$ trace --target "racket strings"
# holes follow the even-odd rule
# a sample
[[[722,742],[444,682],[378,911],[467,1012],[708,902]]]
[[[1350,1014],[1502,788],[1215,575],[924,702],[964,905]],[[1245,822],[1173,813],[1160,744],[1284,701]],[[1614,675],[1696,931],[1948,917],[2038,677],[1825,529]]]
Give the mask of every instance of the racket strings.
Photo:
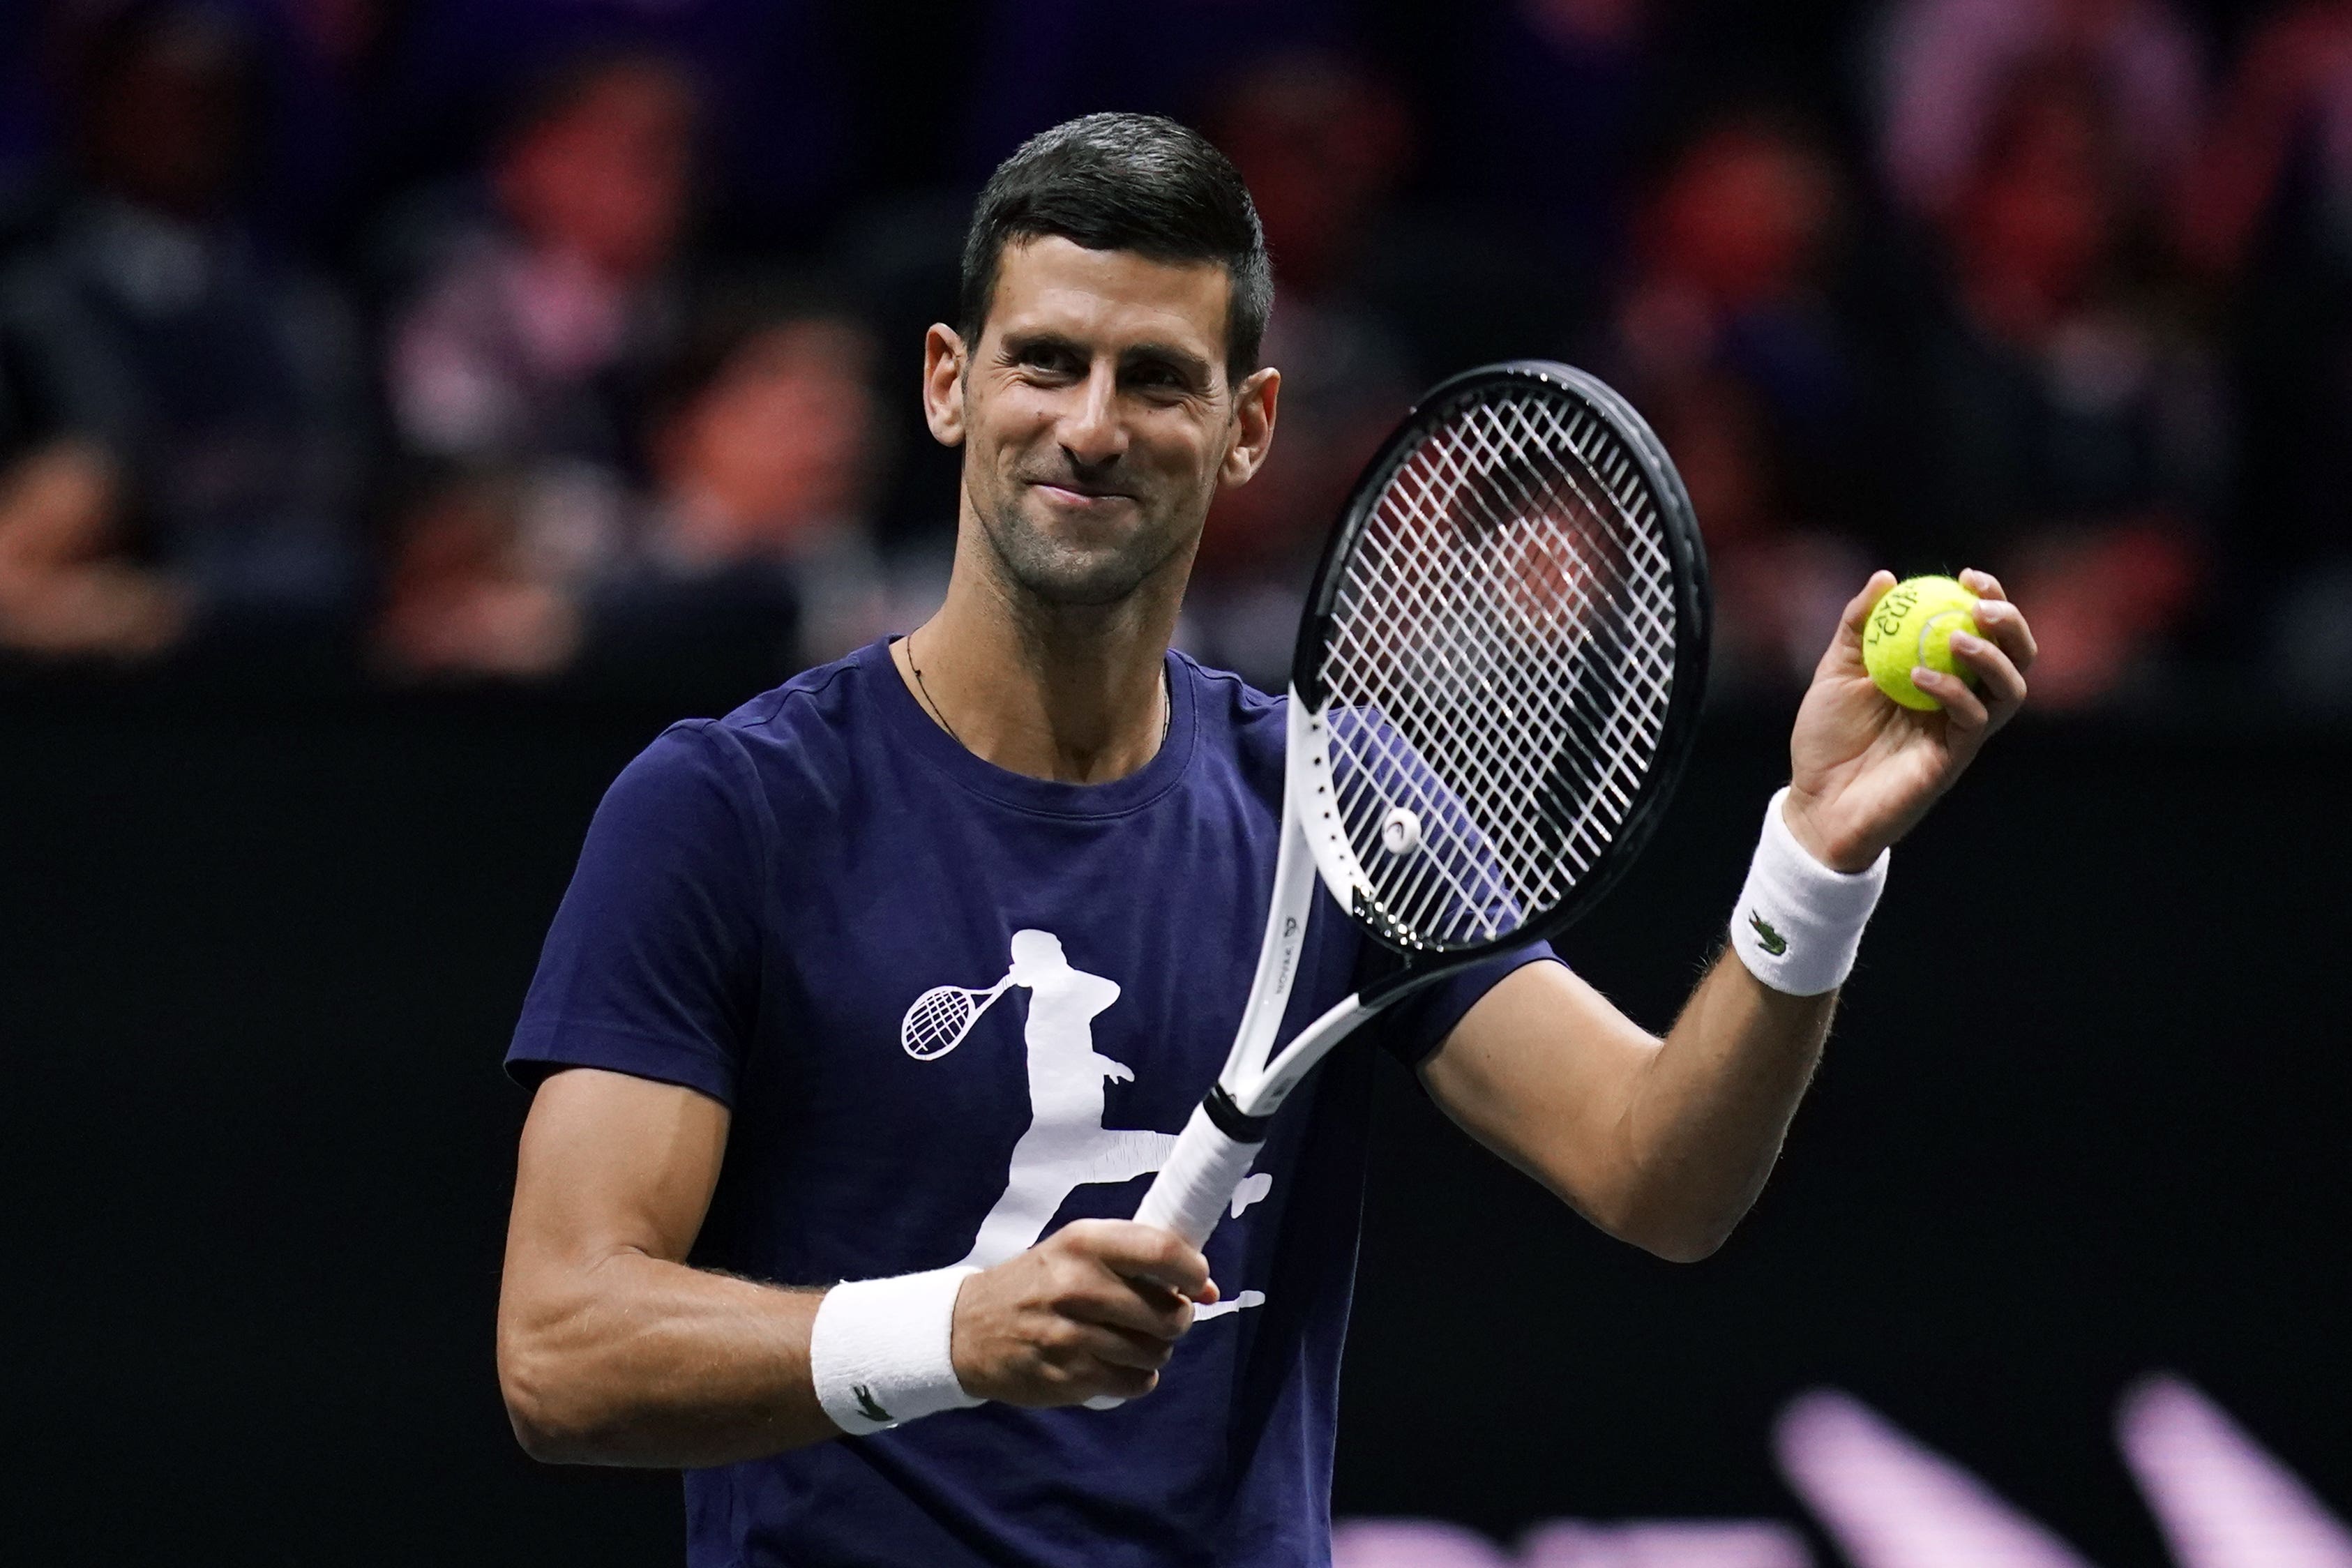
[[[1404,943],[1444,949],[1492,942],[1559,904],[1601,858],[1626,817],[1662,738],[1672,690],[1676,614],[1673,562],[1642,467],[1614,428],[1565,392],[1533,384],[1491,401],[1467,396],[1400,457],[1341,573],[1322,670],[1331,699],[1331,747],[1342,822],[1385,924]],[[1401,853],[1383,845],[1382,831],[1402,811],[1418,824],[1417,845]]]

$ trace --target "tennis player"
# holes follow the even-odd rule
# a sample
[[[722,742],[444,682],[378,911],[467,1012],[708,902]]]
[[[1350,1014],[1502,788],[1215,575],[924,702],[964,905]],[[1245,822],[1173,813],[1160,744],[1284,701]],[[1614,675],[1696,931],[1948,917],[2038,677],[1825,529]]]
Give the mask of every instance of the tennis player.
[[[932,619],[710,720],[674,725],[621,774],[597,812],[507,1059],[536,1093],[522,1138],[498,1330],[501,1388],[522,1445],[544,1460],[686,1468],[690,1562],[698,1564],[1303,1564],[1327,1562],[1333,1429],[1367,1145],[1368,1047],[1341,1050],[1293,1098],[1203,1253],[1128,1217],[1226,1054],[1254,972],[1273,873],[1285,754],[1281,704],[1169,649],[1209,502],[1267,460],[1281,376],[1256,360],[1272,288],[1258,218],[1231,164],[1194,133],[1161,119],[1103,114],[1039,135],[994,173],[968,232],[959,321],[928,331],[923,395],[932,433],[963,451],[957,556],[946,603]],[[1900,710],[1864,674],[1858,628],[1887,574],[1861,585],[1801,708],[1790,787],[1773,799],[1727,945],[1663,1040],[1643,1032],[1537,943],[1491,961],[1393,1007],[1368,1029],[1466,1130],[1612,1235],[1675,1260],[1712,1252],[1758,1194],[1809,1078],[1895,842],[2023,700],[2033,639],[1992,578],[1972,572],[1985,637],[1955,641],[1980,686],[1929,676],[1942,714]],[[1343,996],[1379,955],[1338,918],[1314,921],[1289,1027]]]

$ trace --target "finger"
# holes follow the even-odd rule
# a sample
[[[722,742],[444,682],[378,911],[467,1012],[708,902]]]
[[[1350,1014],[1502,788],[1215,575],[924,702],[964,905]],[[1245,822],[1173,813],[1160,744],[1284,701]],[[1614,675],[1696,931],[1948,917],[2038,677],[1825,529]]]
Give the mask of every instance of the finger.
[[[1890,570],[1879,569],[1873,573],[1860,592],[1850,600],[1841,613],[1839,635],[1842,639],[1850,634],[1858,647],[1864,624],[1870,611],[1895,584],[1895,580]]]
[[[1188,1331],[1194,1318],[1192,1300],[1153,1281],[1120,1278],[1101,1289],[1063,1302],[1062,1310],[1074,1319],[1147,1336],[1162,1342],[1171,1342]]]
[[[2000,584],[1992,574],[1979,569],[1969,568],[1959,574],[1958,579],[1961,585],[1982,599],[2006,602],[2006,595]]]
[[[1167,1364],[1173,1352],[1173,1346],[1163,1339],[1098,1325],[1080,1325],[1086,1335],[1085,1352],[1106,1365],[1154,1373]]]
[[[1977,674],[1987,706],[2010,706],[2023,702],[2027,689],[2023,675],[2002,649],[1986,638],[1958,632],[1950,638],[1951,652],[1961,663]]]
[[[2038,656],[2038,645],[2022,611],[2009,601],[1980,599],[1971,616],[1982,635],[1998,644],[2021,673],[2030,668]]]
[[[1000,1395],[1006,1403],[1031,1407],[1054,1407],[1078,1404],[1106,1394],[1125,1400],[1139,1397],[1158,1385],[1158,1368],[1129,1364],[1074,1343],[1062,1344],[1045,1356],[1030,1376]]]
[[[1156,1338],[1130,1333],[1060,1313],[1035,1332],[1034,1342],[1039,1358],[1056,1381],[1090,1383],[1099,1366],[1112,1366],[1132,1370],[1155,1371],[1167,1363],[1174,1347]]]
[[[1202,1252],[1160,1226],[1129,1221],[1097,1220],[1075,1222],[1062,1233],[1073,1247],[1100,1261],[1113,1274],[1152,1280],[1188,1298],[1200,1299],[1210,1284],[1209,1268]]]
[[[1098,1363],[1090,1380],[1094,1386],[1086,1396],[1089,1399],[1105,1394],[1121,1400],[1132,1400],[1152,1392],[1160,1383],[1158,1372]]]
[[[1910,673],[1914,683],[1918,689],[1937,700],[1953,727],[1963,731],[1981,730],[1988,724],[1990,714],[1983,701],[1965,681],[1955,676],[1916,666]]]
[[[1862,633],[1869,614],[1894,582],[1893,574],[1882,569],[1873,573],[1860,592],[1851,599],[1842,610],[1839,625],[1816,667],[1816,678],[1860,674],[1864,668]]]

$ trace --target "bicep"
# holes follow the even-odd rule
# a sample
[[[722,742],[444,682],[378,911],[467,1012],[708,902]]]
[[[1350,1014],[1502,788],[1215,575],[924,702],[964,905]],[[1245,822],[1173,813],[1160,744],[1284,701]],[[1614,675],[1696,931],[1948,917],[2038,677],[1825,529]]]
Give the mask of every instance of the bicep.
[[[539,1087],[521,1137],[508,1255],[509,1281],[541,1268],[589,1266],[617,1252],[632,1251],[670,1261],[683,1261],[701,1226],[718,1177],[730,1120],[727,1107],[693,1089],[583,1066],[554,1073]]]
[[[1423,1084],[1449,1117],[1489,1150],[1526,1172],[1589,1215],[1602,1211],[1627,1153],[1626,1112],[1641,1077],[1660,1044],[1563,963],[1528,963],[1507,974],[1474,1005],[1421,1069]]]

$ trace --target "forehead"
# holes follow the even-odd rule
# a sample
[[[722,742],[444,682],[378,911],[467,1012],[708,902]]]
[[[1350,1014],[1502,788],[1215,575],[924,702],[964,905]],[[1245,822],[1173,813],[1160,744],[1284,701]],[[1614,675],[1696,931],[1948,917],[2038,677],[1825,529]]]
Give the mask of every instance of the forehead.
[[[1213,364],[1222,364],[1231,278],[1218,261],[1161,263],[1129,251],[1088,249],[1056,235],[1007,244],[1001,256],[986,327],[1001,335],[1051,332],[1107,349],[1146,341],[1188,349]]]

